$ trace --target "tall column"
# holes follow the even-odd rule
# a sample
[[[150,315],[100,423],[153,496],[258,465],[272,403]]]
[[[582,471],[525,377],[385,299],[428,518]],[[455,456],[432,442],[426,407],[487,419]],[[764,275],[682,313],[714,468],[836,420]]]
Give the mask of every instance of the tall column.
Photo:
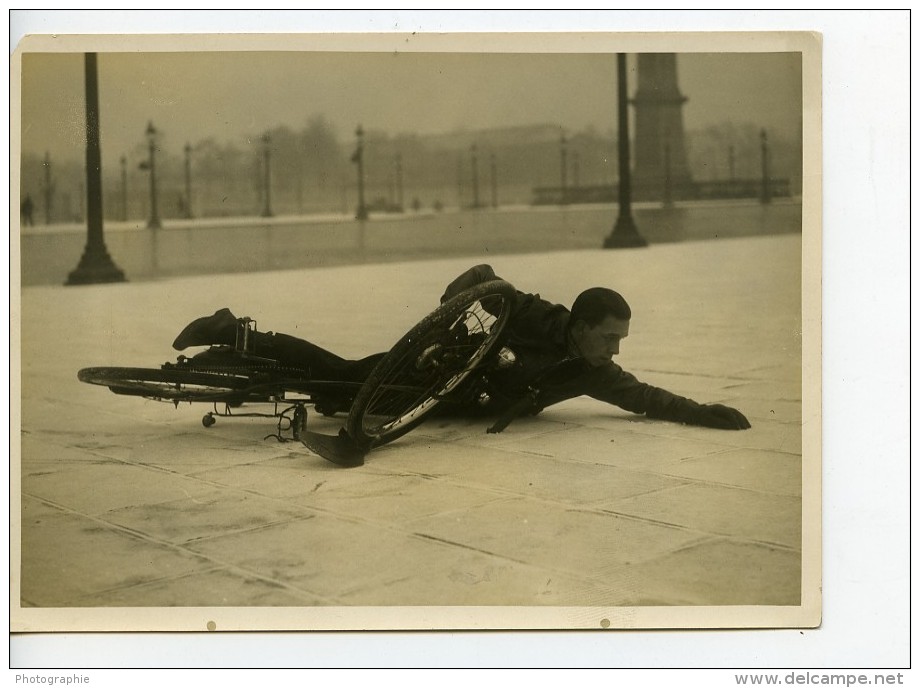
[[[638,55],[638,85],[632,102],[635,109],[635,161],[633,190],[635,200],[660,200],[665,181],[665,145],[668,145],[671,179],[670,183],[673,197],[680,198],[692,195],[692,182],[686,152],[682,109],[687,99],[678,89],[676,55],[672,53],[645,53]]]

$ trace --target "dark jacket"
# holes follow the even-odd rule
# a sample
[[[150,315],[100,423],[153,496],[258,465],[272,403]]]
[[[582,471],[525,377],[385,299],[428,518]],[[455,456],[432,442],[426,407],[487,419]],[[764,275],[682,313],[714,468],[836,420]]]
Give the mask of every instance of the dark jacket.
[[[519,413],[536,413],[549,406],[565,400],[585,395],[652,418],[693,423],[701,406],[696,402],[642,382],[611,361],[600,367],[592,367],[584,359],[570,355],[569,338],[570,312],[566,307],[543,300],[538,294],[529,294],[518,291],[505,332],[505,346],[515,353],[516,365],[506,370],[497,372],[491,376],[496,389],[512,403],[521,400],[507,420]],[[482,264],[474,267],[462,274],[449,285],[441,299],[442,303],[458,293],[482,282],[499,279],[489,265]]]

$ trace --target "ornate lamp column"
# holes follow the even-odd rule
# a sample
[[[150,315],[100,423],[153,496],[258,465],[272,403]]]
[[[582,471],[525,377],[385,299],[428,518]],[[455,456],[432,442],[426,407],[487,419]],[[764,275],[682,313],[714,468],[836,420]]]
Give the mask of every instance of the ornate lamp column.
[[[351,160],[356,163],[357,167],[358,197],[358,206],[356,214],[356,219],[364,221],[368,219],[368,211],[365,203],[364,190],[364,174],[363,157],[364,147],[363,140],[364,132],[362,126],[359,124],[356,130],[357,144],[356,150]]]
[[[767,142],[767,132],[762,128],[760,136],[761,140],[762,176],[761,203],[768,205],[771,201],[770,176],[769,169],[769,154]]]
[[[99,127],[98,84],[96,53],[86,53],[85,59],[86,124],[87,224],[87,241],[83,255],[77,268],[68,275],[67,285],[74,285],[125,281],[124,273],[116,267],[108,253],[103,236],[103,223],[101,154]]]
[[[567,174],[567,141],[564,132],[562,132],[560,140],[560,173],[561,195],[561,204],[568,204]]]
[[[191,167],[191,157],[192,147],[188,142],[184,147],[185,159],[185,217],[189,219],[193,218],[192,209]]]
[[[125,155],[122,155],[120,159],[121,169],[121,221],[127,221],[127,159]]]
[[[396,181],[397,205],[399,209],[399,212],[403,212],[405,208],[404,203],[403,171],[401,154],[397,154],[395,161]]]
[[[626,55],[621,53],[617,55],[618,93],[618,141],[619,163],[619,215],[612,232],[604,241],[604,248],[621,248],[644,247],[647,243],[637,230],[631,214],[631,190],[628,117],[627,105],[626,68]]]
[[[480,208],[478,176],[477,146],[474,143],[471,147],[472,187],[473,185],[473,208],[476,209]]]
[[[264,177],[263,181],[264,193],[264,204],[261,215],[263,217],[272,217],[271,202],[271,174],[270,155],[271,151],[270,147],[271,143],[270,135],[267,133],[262,136],[263,152]]]
[[[497,170],[495,154],[493,152],[490,156],[491,182],[492,208],[498,208],[498,193]]]
[[[54,189],[51,172],[51,165],[50,154],[46,151],[43,163],[44,173],[44,200],[45,224],[50,226],[52,215],[52,208]]]
[[[151,121],[150,121],[146,130],[146,135],[148,143],[148,155],[147,168],[149,172],[150,178],[151,211],[147,226],[151,229],[157,229],[161,228],[161,223],[158,215],[157,200],[156,174],[155,167],[155,157],[157,138],[158,133]]]

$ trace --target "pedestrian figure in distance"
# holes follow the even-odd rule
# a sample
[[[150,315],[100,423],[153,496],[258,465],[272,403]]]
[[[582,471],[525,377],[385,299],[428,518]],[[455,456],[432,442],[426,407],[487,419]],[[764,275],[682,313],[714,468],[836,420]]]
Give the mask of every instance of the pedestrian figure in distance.
[[[21,214],[23,226],[33,226],[33,220],[34,204],[30,195],[27,194],[21,205]]]

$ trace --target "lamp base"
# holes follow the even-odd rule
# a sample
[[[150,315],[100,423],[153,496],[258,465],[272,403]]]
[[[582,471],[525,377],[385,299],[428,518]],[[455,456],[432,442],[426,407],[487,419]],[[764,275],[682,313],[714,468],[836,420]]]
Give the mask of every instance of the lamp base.
[[[122,282],[126,281],[124,272],[115,265],[104,246],[100,248],[87,247],[76,269],[70,273],[66,282],[65,286]]]
[[[649,244],[639,233],[631,217],[622,215],[618,219],[610,235],[606,237],[603,248],[636,248],[645,247]]]

